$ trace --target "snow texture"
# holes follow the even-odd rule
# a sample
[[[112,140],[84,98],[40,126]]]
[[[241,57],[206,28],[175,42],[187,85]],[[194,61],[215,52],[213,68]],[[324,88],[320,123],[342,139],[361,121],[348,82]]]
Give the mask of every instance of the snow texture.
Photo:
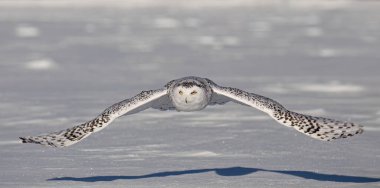
[[[106,7],[84,1],[76,6],[75,1],[47,1],[17,0],[0,2],[0,153],[0,188],[31,187],[81,187],[85,188],[134,187],[303,187],[380,187],[380,73],[380,13],[380,4],[375,1],[280,1],[238,1],[233,4],[216,1],[193,1],[187,5],[185,1],[149,4],[149,0],[118,6],[118,1],[111,1]],[[208,77],[220,85],[236,87],[272,98],[293,111],[364,124],[365,133],[349,139],[325,142],[312,139],[284,126],[279,125],[260,111],[232,103],[221,106],[210,106],[199,112],[162,111],[150,109],[140,113],[119,118],[112,125],[71,147],[59,149],[23,144],[18,140],[18,136],[35,135],[65,129],[90,120],[111,104],[133,96],[144,90],[161,87],[170,80],[190,75]]]

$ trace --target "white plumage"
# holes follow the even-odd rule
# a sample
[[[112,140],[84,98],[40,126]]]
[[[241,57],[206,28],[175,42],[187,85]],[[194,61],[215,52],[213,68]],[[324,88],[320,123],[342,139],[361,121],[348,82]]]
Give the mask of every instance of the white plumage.
[[[321,117],[317,117],[305,115],[290,111],[277,102],[269,98],[235,88],[219,86],[207,78],[191,77],[185,77],[176,80],[172,80],[161,89],[144,91],[133,97],[112,105],[94,119],[80,125],[65,130],[44,135],[36,136],[20,137],[23,143],[33,143],[56,147],[65,147],[76,143],[90,135],[91,133],[99,131],[108,125],[115,119],[123,115],[129,115],[151,108],[163,110],[192,111],[203,110],[207,105],[224,104],[230,101],[256,108],[266,113],[278,122],[286,126],[295,128],[298,131],[316,139],[327,141],[352,136],[363,132],[362,126],[353,123],[340,121]]]

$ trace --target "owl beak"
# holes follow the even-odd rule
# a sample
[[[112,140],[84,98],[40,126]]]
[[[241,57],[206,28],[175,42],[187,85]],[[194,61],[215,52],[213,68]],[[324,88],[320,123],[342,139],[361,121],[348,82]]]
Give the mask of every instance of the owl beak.
[[[188,102],[186,97],[185,100],[186,105]]]

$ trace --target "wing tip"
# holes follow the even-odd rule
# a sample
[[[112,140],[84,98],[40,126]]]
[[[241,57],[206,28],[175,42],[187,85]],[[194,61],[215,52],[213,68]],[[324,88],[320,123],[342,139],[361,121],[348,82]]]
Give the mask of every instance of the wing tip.
[[[359,124],[358,129],[355,134],[362,134],[364,131],[364,126],[360,125]]]
[[[341,135],[338,135],[334,134],[333,136],[329,137],[329,135],[325,135],[325,137],[322,137],[318,138],[319,140],[326,141],[331,141],[343,138],[347,138],[352,137],[356,135],[362,134],[364,131],[364,126],[360,125],[355,125],[344,131],[339,134]]]
[[[19,138],[21,141],[21,143],[28,143],[37,144],[45,146],[56,147],[65,147],[65,145],[61,144],[62,145],[58,145],[52,142],[50,142],[46,140],[41,140],[37,137],[33,137],[30,136],[26,137],[19,137]]]
[[[19,137],[19,138],[21,141],[21,143],[28,143],[27,140],[27,138],[25,137]]]
[[[19,137],[20,140],[21,138],[21,142],[24,143],[33,143],[40,144],[40,143],[32,139],[32,137]]]

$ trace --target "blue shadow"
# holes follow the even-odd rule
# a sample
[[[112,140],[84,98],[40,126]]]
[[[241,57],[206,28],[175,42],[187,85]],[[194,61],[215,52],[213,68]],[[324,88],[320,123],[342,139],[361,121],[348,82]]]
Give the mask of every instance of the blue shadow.
[[[204,173],[213,172],[221,176],[242,176],[252,174],[259,171],[266,172],[276,173],[294,176],[306,179],[321,181],[339,182],[356,183],[361,183],[380,182],[380,178],[367,177],[353,176],[343,175],[329,174],[319,173],[307,171],[299,171],[277,170],[271,170],[255,168],[237,167],[231,167],[229,168],[220,168],[200,169],[177,171],[170,171],[154,173],[144,175],[122,176],[101,176],[79,177],[63,177],[48,179],[48,181],[69,181],[92,182],[110,181],[119,180],[130,180],[152,178],[159,178],[171,176],[179,176],[184,175],[199,174]]]

